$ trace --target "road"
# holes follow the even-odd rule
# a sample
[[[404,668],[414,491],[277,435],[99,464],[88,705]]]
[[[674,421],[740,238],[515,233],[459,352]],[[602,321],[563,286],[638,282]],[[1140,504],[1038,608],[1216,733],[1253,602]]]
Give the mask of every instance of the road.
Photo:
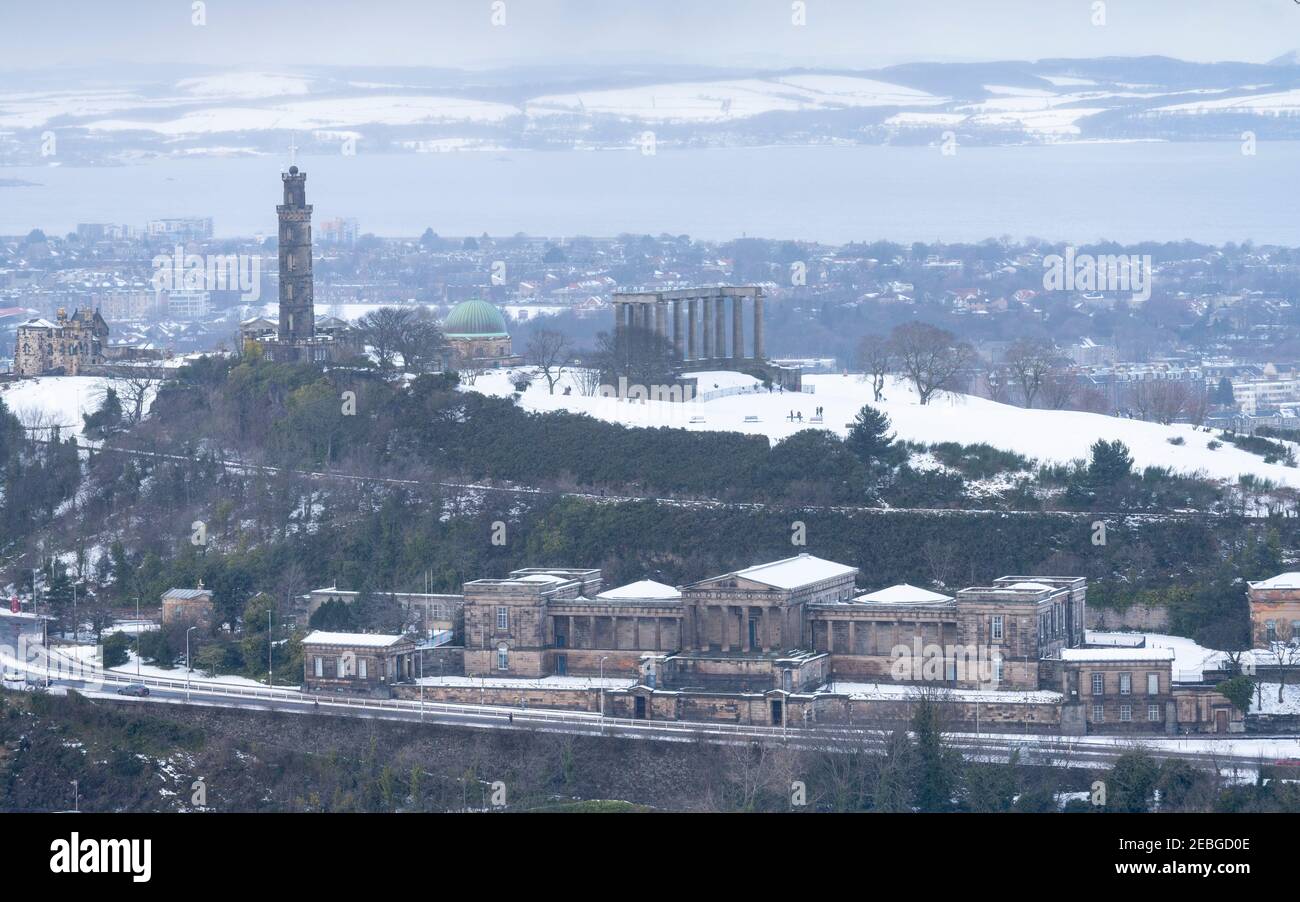
[[[759,743],[800,749],[839,752],[884,750],[890,731],[850,725],[819,725],[776,727],[711,722],[659,721],[606,717],[592,712],[307,694],[294,689],[254,687],[215,681],[186,681],[91,670],[56,651],[51,654],[51,669],[8,661],[9,666],[26,667],[34,676],[51,676],[55,687],[75,690],[93,698],[141,704],[184,704],[307,715],[347,716],[486,729],[508,729],[647,740],[725,744]],[[1253,776],[1262,761],[1300,754],[1300,737],[1233,737],[1184,739],[1156,736],[1121,740],[1107,736],[1073,737],[1045,734],[1032,736],[953,733],[945,734],[945,745],[959,749],[967,758],[1005,762],[1015,753],[1023,763],[1104,769],[1125,753],[1139,745],[1157,759],[1183,759],[1199,767],[1241,777]],[[151,694],[144,698],[117,695],[118,687],[137,682],[147,685]],[[83,672],[69,675],[74,666]]]

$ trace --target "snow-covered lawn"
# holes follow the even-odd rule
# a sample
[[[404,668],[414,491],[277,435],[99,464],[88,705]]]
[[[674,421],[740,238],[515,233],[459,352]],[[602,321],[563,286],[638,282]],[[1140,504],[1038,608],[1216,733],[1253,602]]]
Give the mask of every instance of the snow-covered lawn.
[[[1085,639],[1089,645],[1108,645],[1115,644],[1113,640],[1125,640],[1137,637],[1145,638],[1145,648],[1168,648],[1174,650],[1173,675],[1176,682],[1192,682],[1202,680],[1204,670],[1220,667],[1224,660],[1224,652],[1201,646],[1189,638],[1167,634],[1120,631],[1115,632],[1088,630]]]
[[[805,428],[824,428],[844,436],[852,419],[864,404],[873,404],[889,415],[898,438],[922,443],[957,442],[964,444],[984,443],[1045,463],[1088,458],[1090,446],[1098,439],[1119,440],[1128,445],[1137,467],[1166,466],[1184,474],[1198,472],[1212,478],[1233,481],[1246,473],[1300,488],[1300,469],[1264,463],[1262,458],[1224,443],[1214,451],[1206,446],[1216,436],[1184,424],[1166,425],[1083,412],[1028,409],[966,395],[948,395],[920,406],[911,387],[899,379],[890,380],[883,403],[873,403],[871,388],[859,375],[806,375],[803,382],[813,393],[771,393],[761,390],[688,403],[665,401],[634,401],[581,395],[571,373],[564,376],[552,396],[540,378],[521,396],[524,408],[537,411],[566,410],[632,426],[649,427],[665,426],[708,431],[730,431],[765,435],[775,443]],[[501,370],[479,376],[471,390],[505,397],[516,391],[509,381],[511,371]],[[758,382],[738,373],[700,374],[700,392]],[[824,424],[810,423],[815,407],[824,407]],[[800,414],[802,419],[790,420],[790,413]]]
[[[1278,683],[1264,683],[1259,684],[1251,700],[1250,713],[1272,715],[1281,714],[1300,715],[1300,685],[1283,685],[1282,701],[1278,701]],[[1300,754],[1300,739],[1297,739],[1297,754]]]
[[[97,409],[101,401],[103,390],[112,381],[102,377],[80,376],[47,376],[14,382],[0,387],[0,398],[24,425],[62,426],[61,435],[65,437],[70,434],[80,436],[84,425],[82,416]]]

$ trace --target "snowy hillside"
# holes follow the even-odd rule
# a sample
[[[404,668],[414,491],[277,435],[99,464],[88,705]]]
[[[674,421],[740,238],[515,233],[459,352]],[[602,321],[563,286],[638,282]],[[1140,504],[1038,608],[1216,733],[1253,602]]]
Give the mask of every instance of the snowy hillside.
[[[922,443],[957,442],[964,444],[984,443],[1044,462],[1064,462],[1088,457],[1090,447],[1097,439],[1120,440],[1129,447],[1137,467],[1166,466],[1183,473],[1200,472],[1212,478],[1233,481],[1245,473],[1300,488],[1300,469],[1264,463],[1260,457],[1225,444],[1212,451],[1207,445],[1215,436],[1188,425],[1164,425],[1075,411],[1031,410],[965,395],[940,398],[922,407],[909,386],[896,379],[885,390],[886,400],[875,405],[889,415],[898,438]],[[568,376],[549,396],[544,379],[537,379],[520,400],[525,409],[578,411],[608,421],[646,427],[669,426],[695,430],[730,431],[765,435],[775,442],[807,428],[826,428],[843,436],[858,409],[872,402],[871,387],[856,375],[805,375],[804,382],[813,394],[766,393],[753,378],[734,373],[699,374],[701,392],[742,386],[750,391],[687,404],[662,401],[630,402],[613,398],[583,397]],[[506,371],[479,376],[472,390],[503,397],[515,392]],[[817,406],[824,407],[823,424],[809,422]],[[570,396],[561,394],[567,385],[573,385]],[[802,421],[789,419],[791,413],[802,414]],[[1169,439],[1182,439],[1182,445],[1170,444]]]
[[[80,376],[47,376],[24,380],[0,386],[0,399],[25,426],[60,426],[62,436],[81,435],[84,424],[82,417],[97,410],[102,401],[104,388],[113,380],[102,377]],[[152,399],[150,395],[145,404],[146,413]]]

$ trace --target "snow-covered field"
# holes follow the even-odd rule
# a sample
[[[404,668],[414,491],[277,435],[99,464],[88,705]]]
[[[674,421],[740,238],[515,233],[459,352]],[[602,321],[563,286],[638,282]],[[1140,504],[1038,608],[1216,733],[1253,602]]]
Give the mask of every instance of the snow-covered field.
[[[17,381],[0,387],[0,398],[24,425],[60,426],[62,436],[73,434],[80,436],[84,425],[82,416],[97,409],[102,399],[103,390],[111,380],[101,377],[77,376],[50,376]]]
[[[1090,446],[1099,439],[1120,440],[1129,447],[1137,467],[1166,466],[1183,473],[1199,472],[1211,478],[1233,481],[1246,472],[1285,485],[1300,487],[1300,469],[1264,463],[1262,458],[1225,444],[1213,451],[1206,446],[1215,436],[1186,424],[1165,425],[1076,411],[1031,410],[966,395],[943,396],[922,407],[910,386],[895,378],[885,390],[885,401],[873,403],[870,385],[856,375],[810,375],[803,380],[813,393],[775,393],[764,391],[755,379],[735,373],[703,374],[699,380],[699,392],[748,384],[755,391],[688,403],[664,401],[634,401],[581,395],[571,376],[567,374],[551,396],[544,381],[538,378],[520,400],[524,408],[537,411],[565,410],[631,426],[650,427],[666,426],[705,431],[730,431],[766,436],[775,443],[803,429],[824,428],[843,436],[862,405],[875,405],[889,416],[898,438],[922,443],[957,442],[964,444],[984,443],[1043,462],[1063,462],[1088,458]],[[505,397],[513,393],[509,371],[496,371],[478,377],[472,390]],[[819,406],[825,409],[822,424],[809,421]],[[790,413],[801,414],[803,419],[790,420]],[[1182,445],[1170,444],[1169,439],[1182,439]]]

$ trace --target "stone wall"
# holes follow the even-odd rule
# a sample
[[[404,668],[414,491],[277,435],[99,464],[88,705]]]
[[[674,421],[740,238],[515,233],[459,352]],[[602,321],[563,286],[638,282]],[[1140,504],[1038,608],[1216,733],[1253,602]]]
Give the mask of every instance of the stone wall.
[[[1088,629],[1101,630],[1133,630],[1149,632],[1168,632],[1169,619],[1167,608],[1142,605],[1133,605],[1121,611],[1090,606],[1086,610],[1086,625]]]

